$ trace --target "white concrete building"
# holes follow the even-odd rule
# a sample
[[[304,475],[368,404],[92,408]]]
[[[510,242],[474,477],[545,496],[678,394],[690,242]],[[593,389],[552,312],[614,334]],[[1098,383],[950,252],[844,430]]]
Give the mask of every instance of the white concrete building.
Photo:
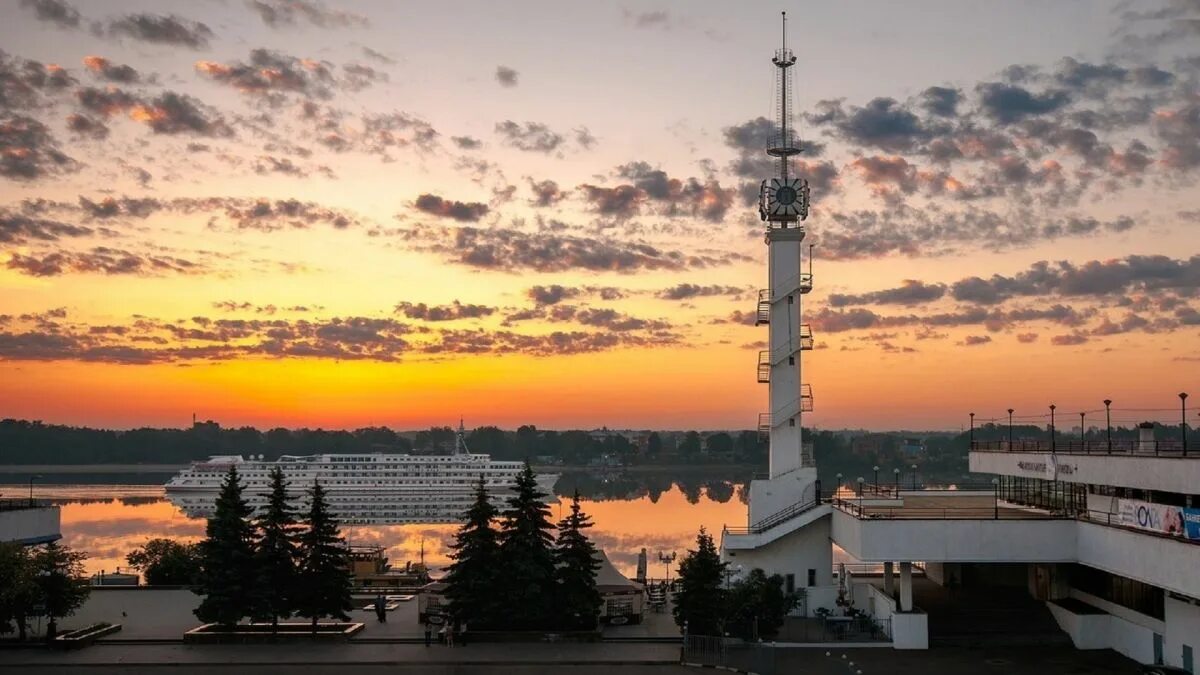
[[[757,321],[769,325],[768,349],[759,354],[758,380],[769,384],[770,412],[760,416],[759,430],[769,437],[769,475],[750,484],[747,524],[723,529],[720,553],[733,570],[761,569],[785,577],[786,588],[803,592],[802,611],[810,616],[849,608],[885,623],[895,648],[922,649],[940,640],[983,641],[997,634],[1037,641],[1069,640],[1079,649],[1112,648],[1142,663],[1164,663],[1196,672],[1195,651],[1200,648],[1200,450],[1155,441],[1151,435],[1132,443],[979,443],[970,448],[970,470],[984,475],[976,489],[904,490],[899,481],[887,486],[863,483],[822,494],[811,446],[804,442],[801,419],[813,404],[811,388],[802,381],[801,355],[813,346],[813,335],[802,319],[802,298],[812,289],[812,271],[802,273],[808,182],[790,175],[789,159],[802,151],[791,126],[790,74],[796,60],[785,42],[775,55],[779,135],[765,152],[779,160],[779,176],[762,182],[759,213],[765,222],[770,287],[760,292]],[[864,564],[858,576],[832,573],[833,545]]]
[[[60,517],[60,509],[45,502],[31,499],[0,499],[0,542],[16,542],[27,545],[41,544],[55,541],[61,538]]]

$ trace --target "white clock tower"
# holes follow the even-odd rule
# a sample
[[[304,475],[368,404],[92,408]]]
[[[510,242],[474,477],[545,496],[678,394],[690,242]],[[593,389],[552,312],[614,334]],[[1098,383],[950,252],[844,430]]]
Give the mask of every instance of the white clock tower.
[[[776,51],[772,61],[777,70],[776,87],[776,111],[777,133],[766,153],[779,160],[779,175],[761,182],[759,214],[767,226],[765,238],[768,250],[768,288],[760,291],[756,323],[769,325],[768,349],[759,353],[757,380],[769,386],[769,412],[760,415],[759,432],[769,438],[769,478],[751,482],[749,515],[751,526],[780,511],[816,497],[817,477],[811,444],[803,441],[802,414],[813,409],[812,388],[802,380],[802,353],[813,348],[813,334],[802,318],[802,298],[812,290],[811,247],[808,272],[803,272],[805,225],[809,210],[809,188],[806,180],[792,175],[789,161],[804,150],[791,124],[791,73],[797,59],[786,45],[786,17],[784,13],[783,47]]]

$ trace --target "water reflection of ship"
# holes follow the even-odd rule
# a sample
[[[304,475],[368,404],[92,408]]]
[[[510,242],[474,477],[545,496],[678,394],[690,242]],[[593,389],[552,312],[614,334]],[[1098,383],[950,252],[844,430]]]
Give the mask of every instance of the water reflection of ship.
[[[316,482],[325,489],[331,512],[346,524],[457,523],[473,501],[475,488],[482,475],[489,498],[498,503],[511,495],[517,475],[523,470],[523,462],[493,461],[489,455],[470,453],[466,446],[464,428],[460,420],[453,454],[440,456],[397,454],[326,454],[307,456],[283,456],[275,461],[266,461],[261,457],[215,456],[206,461],[194,463],[174,477],[165,486],[166,498],[190,517],[208,517],[214,513],[216,498],[231,466],[237,467],[247,504],[257,512],[265,506],[271,483],[270,474],[275,467],[281,468],[297,502],[304,502],[306,488]],[[537,478],[540,490],[550,496],[558,475],[541,473]]]

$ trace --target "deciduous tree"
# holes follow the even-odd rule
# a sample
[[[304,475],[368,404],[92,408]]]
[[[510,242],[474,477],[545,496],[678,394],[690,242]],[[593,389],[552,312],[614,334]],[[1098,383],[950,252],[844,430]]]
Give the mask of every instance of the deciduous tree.
[[[199,583],[202,566],[202,556],[199,544],[182,543],[171,539],[157,538],[150,540],[127,555],[126,560],[129,565],[142,572],[146,585],[193,585]]]
[[[86,554],[52,542],[33,552],[33,580],[37,590],[37,600],[43,607],[48,620],[47,639],[54,639],[57,633],[57,619],[72,615],[86,600],[91,589],[88,580],[84,575],[83,561],[87,558]]]

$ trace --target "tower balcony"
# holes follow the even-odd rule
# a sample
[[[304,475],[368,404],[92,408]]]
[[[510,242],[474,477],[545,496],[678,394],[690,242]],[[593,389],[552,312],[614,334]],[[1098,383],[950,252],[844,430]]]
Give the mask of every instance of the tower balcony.
[[[770,379],[770,373],[772,366],[779,364],[799,351],[808,351],[814,349],[814,339],[810,325],[802,323],[798,336],[793,340],[786,344],[781,345],[770,351],[765,350],[759,351],[757,366],[757,377],[759,383],[768,383]]]
[[[800,272],[790,277],[783,282],[770,289],[762,289],[759,293],[759,303],[767,302],[769,304],[783,300],[792,293],[797,292],[803,295],[811,292],[813,288],[813,274],[809,272]]]
[[[758,296],[756,319],[755,326],[759,325],[768,324],[770,320],[770,308],[771,304],[770,289],[760,289]]]
[[[783,404],[771,411],[771,419],[773,424],[780,423],[795,416],[803,412],[809,412],[813,411],[813,398],[811,385],[805,384],[800,384],[800,395],[784,404]]]
[[[771,413],[760,413],[758,416],[758,424],[757,428],[758,434],[760,440],[766,440],[769,436],[771,425]]]

